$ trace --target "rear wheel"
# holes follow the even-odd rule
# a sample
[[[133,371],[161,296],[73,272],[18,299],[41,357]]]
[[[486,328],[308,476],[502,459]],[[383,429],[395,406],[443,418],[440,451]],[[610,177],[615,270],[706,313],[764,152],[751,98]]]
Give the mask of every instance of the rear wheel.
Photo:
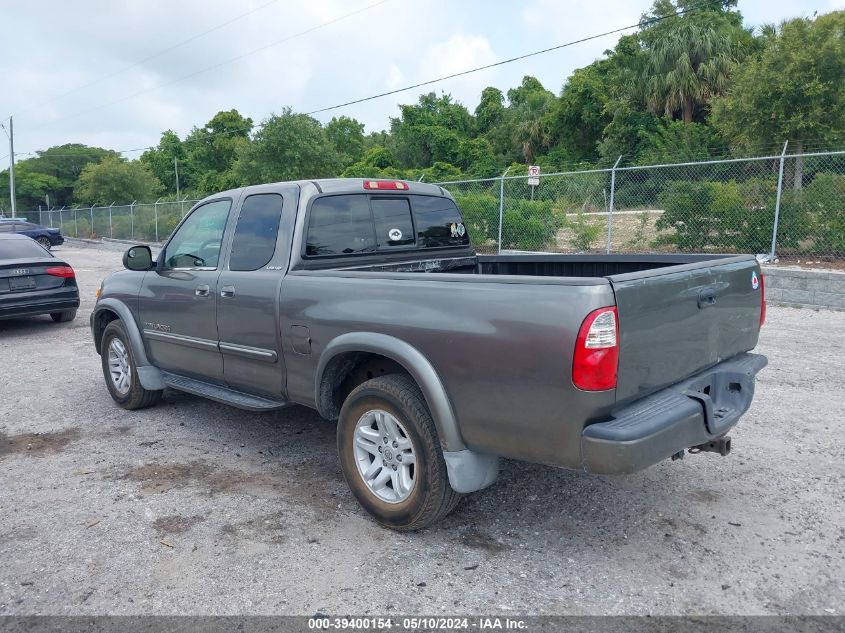
[[[338,423],[338,450],[344,476],[353,494],[365,510],[384,526],[399,530],[416,530],[424,528],[442,519],[457,505],[462,496],[450,488],[446,467],[435,426],[419,388],[408,375],[393,374],[369,380],[352,391],[343,404]]]
[[[133,410],[152,406],[160,400],[162,394],[161,390],[146,390],[140,383],[133,352],[124,328],[120,320],[114,320],[108,324],[104,331],[101,346],[101,357],[103,373],[107,387],[112,397],[118,405],[125,409]]]
[[[76,317],[77,311],[76,309],[71,310],[49,313],[53,321],[58,323],[61,322],[67,322],[71,321]]]
[[[50,240],[46,237],[42,236],[36,239],[37,242],[44,248],[48,250],[50,250],[52,245]]]

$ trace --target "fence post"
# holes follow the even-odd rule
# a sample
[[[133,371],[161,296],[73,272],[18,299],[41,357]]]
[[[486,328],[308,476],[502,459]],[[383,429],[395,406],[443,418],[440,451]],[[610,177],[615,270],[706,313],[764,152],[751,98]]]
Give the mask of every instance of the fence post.
[[[500,196],[499,215],[498,238],[498,244],[497,246],[498,252],[500,255],[502,248],[502,236],[503,220],[504,198],[504,179],[510,169],[510,165],[500,177]]]
[[[91,224],[90,225],[89,237],[91,240],[95,236],[94,225],[94,221],[93,210],[95,205],[92,204],[90,211]]]
[[[75,235],[78,239],[79,238],[78,227],[78,208],[75,207],[73,210],[74,212],[74,225]]]
[[[155,240],[158,244],[159,239],[158,234],[158,216],[157,207],[159,203],[160,199],[159,197],[154,204],[155,227]]]
[[[775,214],[774,218],[773,231],[770,255],[770,262],[773,262],[775,258],[775,254],[778,228],[783,178],[785,156],[788,144],[788,139],[784,144],[780,159],[778,184],[776,196]]]
[[[113,232],[112,213],[112,208],[115,203],[114,200],[109,207],[109,219],[110,239],[113,239]]]
[[[50,227],[53,228],[53,222],[52,209],[48,209],[48,215],[50,222]]]
[[[60,231],[64,233],[63,222],[63,217],[62,213],[64,208],[66,208],[64,204],[63,207],[59,209],[60,219],[59,217],[60,223]]]
[[[608,210],[608,233],[606,250],[607,254],[611,252],[614,204],[615,184],[616,170],[622,158],[620,154],[611,171],[611,175],[610,198]]]

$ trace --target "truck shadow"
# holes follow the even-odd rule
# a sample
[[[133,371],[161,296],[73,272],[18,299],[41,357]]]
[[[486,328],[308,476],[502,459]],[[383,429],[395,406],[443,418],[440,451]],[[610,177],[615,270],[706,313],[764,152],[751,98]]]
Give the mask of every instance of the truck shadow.
[[[337,460],[335,426],[307,408],[295,406],[272,414],[240,411],[186,394],[168,391],[162,407],[171,407],[198,445],[213,446],[216,454],[213,460],[183,454],[171,456],[162,445],[147,464],[117,474],[117,478],[136,482],[143,494],[189,487],[209,494],[246,493],[311,510],[313,520],[345,523],[351,515],[370,521],[347,489]],[[661,514],[670,512],[696,475],[666,463],[627,477],[598,477],[579,472],[502,459],[499,480],[490,488],[466,496],[457,509],[440,524],[411,536],[423,540],[448,538],[467,548],[495,556],[515,548],[542,549],[561,540],[595,540],[599,534],[607,544],[636,542],[640,536],[650,541],[674,526],[662,523]],[[702,504],[715,502],[719,495],[693,484],[694,493]],[[545,535],[543,539],[527,538],[537,532]],[[384,538],[391,540],[393,533],[386,529]]]

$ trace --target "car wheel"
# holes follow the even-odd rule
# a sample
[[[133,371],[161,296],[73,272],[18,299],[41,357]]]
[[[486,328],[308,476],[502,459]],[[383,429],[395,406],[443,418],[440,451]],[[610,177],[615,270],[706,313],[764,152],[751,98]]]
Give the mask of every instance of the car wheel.
[[[132,348],[124,328],[120,320],[114,320],[108,324],[104,331],[101,346],[101,357],[103,373],[108,390],[115,402],[124,409],[133,410],[152,406],[160,400],[162,394],[162,390],[146,390],[140,383]]]
[[[359,503],[378,522],[393,529],[410,531],[424,528],[442,519],[456,506],[461,497],[449,484],[447,471],[436,429],[422,394],[414,381],[406,374],[392,374],[368,380],[352,391],[343,404],[338,421],[337,438],[341,467],[347,483]]]
[[[41,246],[47,250],[50,250],[52,245],[50,240],[46,237],[42,236],[36,239],[36,240]]]
[[[63,322],[67,322],[72,321],[76,316],[78,310],[74,309],[60,312],[56,312],[50,313],[52,320],[57,323]]]

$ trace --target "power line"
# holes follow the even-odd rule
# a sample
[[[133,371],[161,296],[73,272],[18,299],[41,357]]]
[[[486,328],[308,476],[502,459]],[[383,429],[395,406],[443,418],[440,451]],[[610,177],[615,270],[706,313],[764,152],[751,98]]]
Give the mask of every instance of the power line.
[[[39,102],[39,107],[52,103],[68,95],[106,80],[174,50],[227,26],[241,19],[259,11],[279,1],[277,0],[270,0],[262,5],[240,14],[224,22],[219,24],[139,60],[131,64],[59,94],[46,101]],[[19,114],[29,112],[37,108],[30,107],[18,113]]]
[[[55,119],[31,129],[41,129],[47,125],[51,125],[61,121],[87,114],[128,100],[146,93],[166,87],[193,77],[222,67],[278,45],[303,36],[379,6],[392,0],[379,0],[379,1],[325,22],[296,33],[210,66],[198,70],[169,81],[147,88],[85,110]]]
[[[640,21],[636,24],[630,25],[588,37],[514,57],[506,60],[456,73],[376,95],[352,101],[311,111],[309,115],[332,110],[358,103],[375,99],[435,83],[482,70],[535,56],[634,28],[642,28],[669,18],[680,16],[698,9],[698,6],[692,6],[667,15]],[[242,128],[213,133],[205,137],[203,141],[218,136],[247,132],[263,127],[263,124],[258,124],[250,128]],[[155,148],[152,147],[125,150],[114,150],[120,153],[127,153],[146,150]],[[383,0],[356,12],[360,12],[379,5],[389,0]],[[337,21],[353,14],[348,14],[332,21]],[[702,4],[712,4],[712,0],[705,0]],[[25,152],[26,155],[33,155],[37,152]],[[308,32],[323,26],[312,27]],[[286,39],[292,39],[300,34],[296,34]],[[112,102],[98,107],[104,107],[116,102]],[[162,85],[148,89],[154,90]],[[252,53],[246,53],[242,57]]]

